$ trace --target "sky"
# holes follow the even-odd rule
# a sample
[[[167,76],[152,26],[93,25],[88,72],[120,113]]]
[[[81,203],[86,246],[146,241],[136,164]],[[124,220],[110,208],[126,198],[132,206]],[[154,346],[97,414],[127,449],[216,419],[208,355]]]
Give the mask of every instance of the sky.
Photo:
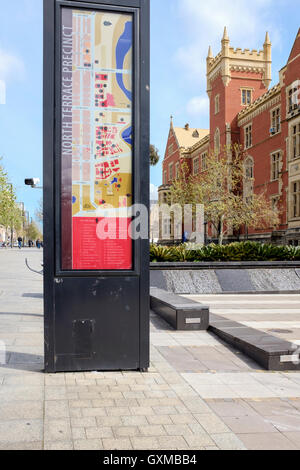
[[[151,197],[155,197],[155,188],[161,184],[162,176],[161,164],[163,160],[170,122],[170,115],[174,115],[174,126],[184,126],[187,122],[192,127],[209,129],[209,113],[206,89],[206,58],[209,44],[215,56],[220,50],[224,27],[226,24],[232,46],[253,49],[261,49],[268,29],[273,46],[273,84],[278,83],[278,71],[285,65],[300,25],[299,22],[300,0],[195,0],[151,0],[151,142],[158,148],[161,158],[160,164],[151,170]],[[6,104],[0,104],[0,155],[12,181],[17,190],[18,200],[24,202],[32,217],[43,193],[37,189],[26,188],[23,181],[27,177],[42,177],[42,67],[43,63],[42,50],[42,0],[0,0],[1,9],[0,24],[0,102],[1,100],[1,84],[6,83]]]

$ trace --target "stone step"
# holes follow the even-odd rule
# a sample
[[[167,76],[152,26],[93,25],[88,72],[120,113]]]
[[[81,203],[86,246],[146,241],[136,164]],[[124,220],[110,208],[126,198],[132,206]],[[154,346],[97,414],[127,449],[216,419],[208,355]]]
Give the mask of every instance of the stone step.
[[[255,329],[246,326],[240,323],[212,314],[210,318],[210,326],[209,330],[226,342],[245,354],[254,360],[267,370],[274,371],[287,371],[300,370],[300,350],[298,345]]]
[[[176,330],[188,331],[203,330],[207,330],[209,325],[209,308],[199,303],[157,288],[151,288],[150,294],[151,304],[151,308],[156,314],[160,316],[172,326]]]

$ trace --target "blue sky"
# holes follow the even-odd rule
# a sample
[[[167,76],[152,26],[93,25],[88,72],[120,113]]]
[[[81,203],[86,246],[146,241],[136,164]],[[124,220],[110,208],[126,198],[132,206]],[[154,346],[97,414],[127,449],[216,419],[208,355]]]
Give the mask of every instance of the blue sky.
[[[273,44],[273,83],[278,82],[278,71],[286,62],[299,27],[300,0],[208,0],[151,0],[151,142],[157,146],[163,159],[171,113],[176,126],[184,126],[188,121],[192,127],[208,128],[208,104],[206,92],[205,61],[209,45],[212,45],[214,56],[219,52],[224,26],[227,25],[231,43],[235,47],[262,49],[266,30],[268,30]],[[7,90],[6,105],[0,105],[0,153],[4,158],[4,163],[12,181],[17,188],[18,200],[23,201],[33,217],[41,192],[25,188],[23,182],[26,176],[42,176],[42,0],[16,0],[9,2],[1,0],[0,33],[0,80],[5,80]],[[161,163],[151,171],[151,183],[156,186],[161,185]]]

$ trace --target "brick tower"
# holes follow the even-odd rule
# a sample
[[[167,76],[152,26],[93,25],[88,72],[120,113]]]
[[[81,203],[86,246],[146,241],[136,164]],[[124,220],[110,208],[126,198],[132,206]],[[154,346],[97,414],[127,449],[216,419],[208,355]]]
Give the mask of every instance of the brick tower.
[[[237,117],[238,113],[262,95],[267,92],[272,79],[271,74],[272,59],[271,56],[271,44],[268,32],[263,47],[261,51],[247,49],[243,50],[239,48],[235,49],[231,47],[226,27],[225,26],[223,38],[221,42],[222,47],[220,53],[214,57],[210,46],[207,59],[207,92],[210,99],[210,146],[216,150],[221,150],[232,142],[239,142],[240,131],[237,125]]]

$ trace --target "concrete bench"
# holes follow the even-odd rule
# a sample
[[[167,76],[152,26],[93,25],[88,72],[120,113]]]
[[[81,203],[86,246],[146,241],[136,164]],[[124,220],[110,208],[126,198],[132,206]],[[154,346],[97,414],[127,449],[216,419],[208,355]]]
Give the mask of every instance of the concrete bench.
[[[291,342],[285,340],[255,329],[217,315],[213,314],[210,319],[210,326],[209,330],[226,342],[235,348],[254,360],[265,369],[271,371],[295,371],[300,370],[300,366],[299,347]]]
[[[209,308],[192,300],[186,299],[158,288],[151,288],[150,294],[151,296],[151,308],[155,313],[161,317],[175,329],[184,331],[207,330],[209,326]]]

